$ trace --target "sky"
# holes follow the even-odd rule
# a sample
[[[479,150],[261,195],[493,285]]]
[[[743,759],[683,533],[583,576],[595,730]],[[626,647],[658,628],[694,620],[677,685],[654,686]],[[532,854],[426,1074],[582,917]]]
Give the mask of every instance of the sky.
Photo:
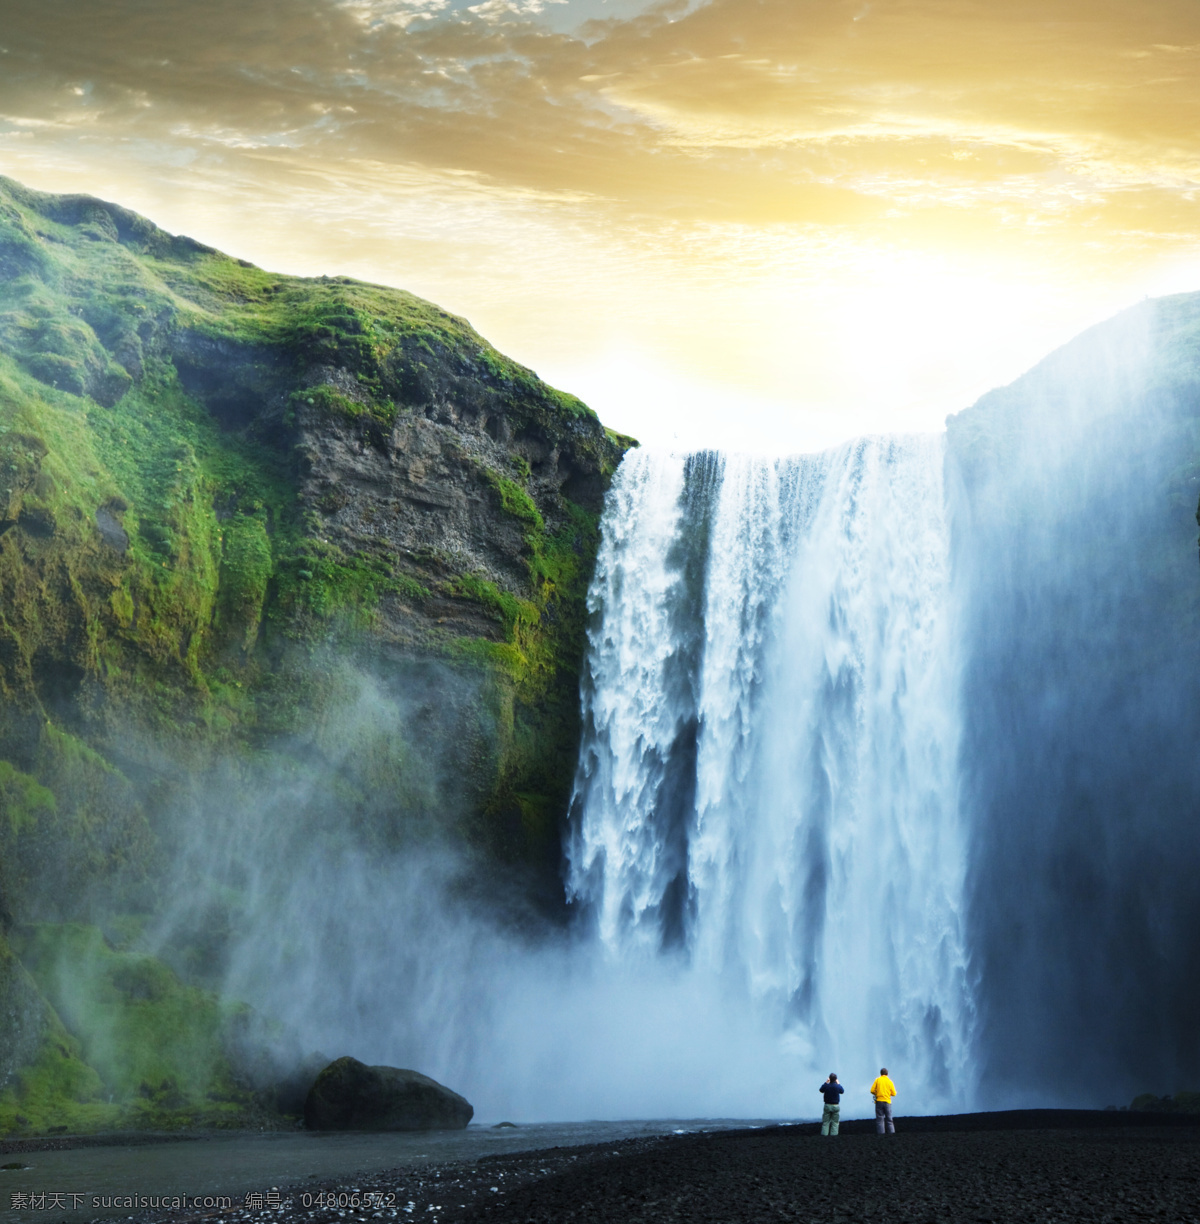
[[[659,447],[811,451],[864,432],[930,430],[1086,327],[1145,297],[1200,287],[1200,3],[1184,0],[666,0],[4,0],[0,32],[0,172],[41,190],[85,192],[132,207],[161,224],[281,273],[347,275],[408,289],[467,318],[500,349],[591,404],[607,424]]]

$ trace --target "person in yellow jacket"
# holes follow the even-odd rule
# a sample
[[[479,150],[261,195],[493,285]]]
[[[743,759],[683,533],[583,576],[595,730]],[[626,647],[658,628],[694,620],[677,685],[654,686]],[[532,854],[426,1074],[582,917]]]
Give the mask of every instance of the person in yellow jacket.
[[[879,1075],[872,1083],[869,1090],[875,1101],[876,1129],[878,1134],[895,1133],[892,1111],[892,1100],[897,1094],[895,1085],[888,1075],[887,1067],[882,1067]]]

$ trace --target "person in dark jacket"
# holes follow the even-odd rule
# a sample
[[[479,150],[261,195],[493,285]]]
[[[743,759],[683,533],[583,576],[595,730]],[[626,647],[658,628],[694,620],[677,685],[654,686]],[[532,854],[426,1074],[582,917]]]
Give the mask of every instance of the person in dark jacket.
[[[821,1127],[822,1136],[838,1136],[840,1116],[840,1097],[844,1090],[843,1086],[839,1083],[837,1075],[831,1072],[826,1082],[822,1084],[819,1090],[823,1096],[824,1104]]]

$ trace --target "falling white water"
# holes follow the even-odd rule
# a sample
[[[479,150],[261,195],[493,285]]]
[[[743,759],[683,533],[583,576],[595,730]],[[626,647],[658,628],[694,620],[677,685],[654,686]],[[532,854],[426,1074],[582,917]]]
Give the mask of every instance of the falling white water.
[[[940,437],[864,439],[826,454],[780,460],[634,452],[622,463],[611,492],[590,603],[593,619],[583,695],[585,725],[568,851],[570,894],[593,918],[600,941],[618,964],[670,956],[676,971],[720,981],[723,1000],[743,998],[800,1064],[865,1082],[883,1063],[907,1086],[905,1107],[913,1112],[969,1104],[970,1003],[960,922],[965,850],[957,803],[958,700]]]

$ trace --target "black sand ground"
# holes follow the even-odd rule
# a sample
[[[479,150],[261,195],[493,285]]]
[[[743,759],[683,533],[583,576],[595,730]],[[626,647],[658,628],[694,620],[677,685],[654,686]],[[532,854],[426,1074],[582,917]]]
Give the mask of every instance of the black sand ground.
[[[755,1224],[762,1221],[828,1222],[899,1221],[921,1224],[1002,1221],[1165,1221],[1200,1224],[1200,1119],[1077,1111],[1024,1111],[936,1118],[897,1118],[898,1135],[878,1138],[870,1122],[848,1122],[836,1139],[821,1138],[814,1124],[648,1139],[484,1158],[477,1161],[390,1171],[336,1186],[308,1186],[282,1191],[281,1201],[196,1215],[146,1214],[145,1221],[218,1220],[315,1224],[397,1218],[458,1224],[635,1224],[674,1221],[702,1224]]]

